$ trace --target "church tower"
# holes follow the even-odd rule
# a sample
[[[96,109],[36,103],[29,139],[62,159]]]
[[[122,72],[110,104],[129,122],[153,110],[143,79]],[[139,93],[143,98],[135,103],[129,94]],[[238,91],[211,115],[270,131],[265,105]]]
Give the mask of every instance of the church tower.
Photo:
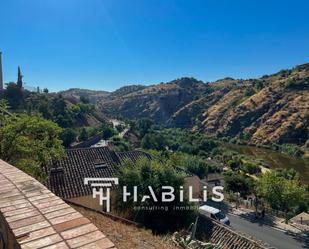
[[[2,63],[2,53],[0,50],[0,90],[4,89],[3,88],[3,78]]]

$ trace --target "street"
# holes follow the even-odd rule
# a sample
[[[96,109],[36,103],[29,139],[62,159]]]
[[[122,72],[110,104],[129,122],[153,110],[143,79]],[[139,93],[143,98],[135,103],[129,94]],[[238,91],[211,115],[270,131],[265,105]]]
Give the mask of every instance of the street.
[[[280,249],[298,249],[309,248],[309,242],[301,241],[297,238],[293,237],[293,235],[286,234],[285,232],[276,229],[270,226],[266,225],[243,218],[232,214],[227,214],[231,222],[231,227],[241,232],[253,237],[257,239],[265,242],[271,246]]]

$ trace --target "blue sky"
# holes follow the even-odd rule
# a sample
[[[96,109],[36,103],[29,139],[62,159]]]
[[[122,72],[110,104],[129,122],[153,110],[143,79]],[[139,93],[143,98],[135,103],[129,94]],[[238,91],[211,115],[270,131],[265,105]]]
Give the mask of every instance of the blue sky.
[[[75,87],[106,90],[113,90],[127,84],[150,84],[169,81],[184,76],[192,76],[204,81],[211,81],[228,76],[239,78],[257,77],[299,64],[309,62],[309,0],[286,0],[282,1],[266,0],[153,0],[7,0],[0,0],[0,48],[3,52],[4,74],[5,82],[16,80],[17,66],[20,65],[28,85],[46,87],[54,91]]]

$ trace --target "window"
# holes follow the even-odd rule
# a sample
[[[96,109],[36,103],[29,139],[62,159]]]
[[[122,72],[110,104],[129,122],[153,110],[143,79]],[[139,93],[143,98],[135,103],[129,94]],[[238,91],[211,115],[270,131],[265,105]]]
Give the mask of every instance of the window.
[[[100,169],[107,168],[107,166],[108,166],[106,162],[97,162],[94,164],[95,168],[96,169]]]

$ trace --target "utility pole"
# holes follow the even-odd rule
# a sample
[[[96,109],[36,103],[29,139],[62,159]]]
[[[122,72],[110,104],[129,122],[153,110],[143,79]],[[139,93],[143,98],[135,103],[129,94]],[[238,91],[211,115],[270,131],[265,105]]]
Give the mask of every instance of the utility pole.
[[[3,88],[3,78],[2,63],[2,53],[0,50],[0,90],[4,89]]]

